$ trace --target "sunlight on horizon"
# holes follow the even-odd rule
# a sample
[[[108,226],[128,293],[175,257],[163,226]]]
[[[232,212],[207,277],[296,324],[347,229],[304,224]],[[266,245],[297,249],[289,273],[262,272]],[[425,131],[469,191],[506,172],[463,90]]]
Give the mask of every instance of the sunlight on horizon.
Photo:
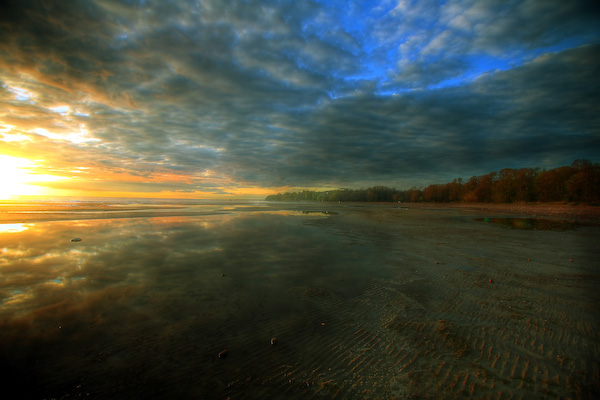
[[[6,200],[15,198],[19,196],[44,196],[49,194],[46,188],[34,184],[37,182],[46,182],[59,180],[68,178],[45,174],[37,174],[30,171],[36,168],[36,163],[28,159],[4,155],[0,155],[0,172],[2,175],[2,185],[0,185],[0,200]]]

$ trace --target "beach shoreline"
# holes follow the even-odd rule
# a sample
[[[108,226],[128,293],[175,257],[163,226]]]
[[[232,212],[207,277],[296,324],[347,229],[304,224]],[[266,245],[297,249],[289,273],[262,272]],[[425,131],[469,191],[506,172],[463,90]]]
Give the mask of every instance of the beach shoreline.
[[[113,204],[73,204],[69,203],[59,204],[49,203],[13,204],[0,204],[0,224],[29,223],[60,220],[78,220],[124,218],[185,216],[189,217],[236,211],[250,211],[296,210],[310,208],[334,210],[339,209],[343,210],[349,206],[374,211],[381,208],[386,209],[390,207],[398,208],[426,210],[443,210],[502,217],[546,218],[576,222],[591,225],[600,225],[600,206],[584,204],[546,203],[430,203],[353,202],[344,203],[326,202],[278,202],[266,201],[263,207],[257,209],[233,208],[222,209],[200,208],[190,208],[177,204],[149,205],[121,206],[117,207]]]

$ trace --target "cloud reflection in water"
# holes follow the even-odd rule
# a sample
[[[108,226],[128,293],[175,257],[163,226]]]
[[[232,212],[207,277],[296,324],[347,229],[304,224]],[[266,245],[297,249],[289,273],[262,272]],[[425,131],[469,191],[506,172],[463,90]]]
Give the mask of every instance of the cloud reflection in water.
[[[367,254],[378,253],[367,249],[368,243],[349,242],[348,238],[331,231],[324,214],[303,214],[294,210],[269,213],[251,212],[191,217],[168,217],[45,222],[28,225],[28,230],[0,234],[4,249],[0,255],[0,352],[10,363],[9,380],[39,388],[38,395],[61,394],[85,380],[88,390],[107,394],[106,380],[112,380],[139,392],[140,388],[133,375],[148,381],[167,374],[185,374],[187,368],[214,369],[205,356],[225,345],[235,348],[249,341],[268,339],[273,331],[288,332],[320,321],[320,312],[306,296],[327,296],[328,301],[351,298],[364,288],[362,265]],[[148,364],[167,363],[159,370],[148,370]],[[72,237],[81,237],[83,242],[71,242]]]

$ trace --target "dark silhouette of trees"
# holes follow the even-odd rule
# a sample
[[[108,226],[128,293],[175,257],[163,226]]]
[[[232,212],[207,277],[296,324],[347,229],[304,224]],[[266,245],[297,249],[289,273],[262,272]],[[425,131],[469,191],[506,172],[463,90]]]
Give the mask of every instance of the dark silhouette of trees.
[[[501,169],[492,185],[492,200],[497,203],[526,202],[535,200],[534,186],[535,170],[528,168],[520,169]]]
[[[569,194],[567,188],[567,183],[574,172],[573,167],[568,166],[558,168],[539,172],[535,179],[534,183],[538,201],[545,202],[567,201],[569,198]]]
[[[458,201],[471,202],[492,202],[492,186],[497,174],[495,171],[486,175],[478,176],[473,176],[465,185],[463,198]]]
[[[398,190],[384,186],[375,186],[365,189],[340,189],[321,192],[305,191],[294,193],[286,193],[268,196],[265,200],[288,201],[307,201],[374,202],[493,202],[500,203],[523,202],[571,202],[600,203],[600,164],[594,164],[587,160],[576,160],[571,165],[548,170],[528,168],[514,169],[507,168],[484,175],[471,177],[467,182],[463,182],[462,177],[445,184],[431,184],[423,189],[414,187],[407,190]]]
[[[600,165],[596,164],[593,164],[587,160],[577,160],[571,165],[575,172],[568,180],[566,185],[569,196],[569,200],[590,203],[600,201]]]
[[[462,178],[458,178],[447,184],[446,183],[448,194],[448,201],[453,202],[463,201],[464,187]]]

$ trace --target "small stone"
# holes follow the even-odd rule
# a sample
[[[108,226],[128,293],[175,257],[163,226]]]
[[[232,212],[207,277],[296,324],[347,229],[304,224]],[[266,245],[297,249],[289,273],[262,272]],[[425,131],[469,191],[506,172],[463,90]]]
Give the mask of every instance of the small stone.
[[[72,241],[70,242],[79,242],[83,240],[80,238],[74,238],[70,240]]]
[[[270,344],[272,345],[276,345],[278,340],[276,337],[274,337],[270,339]]]
[[[228,353],[228,351],[229,350],[226,349],[222,350],[222,351],[218,353],[218,358],[222,358],[220,359],[227,357]]]

